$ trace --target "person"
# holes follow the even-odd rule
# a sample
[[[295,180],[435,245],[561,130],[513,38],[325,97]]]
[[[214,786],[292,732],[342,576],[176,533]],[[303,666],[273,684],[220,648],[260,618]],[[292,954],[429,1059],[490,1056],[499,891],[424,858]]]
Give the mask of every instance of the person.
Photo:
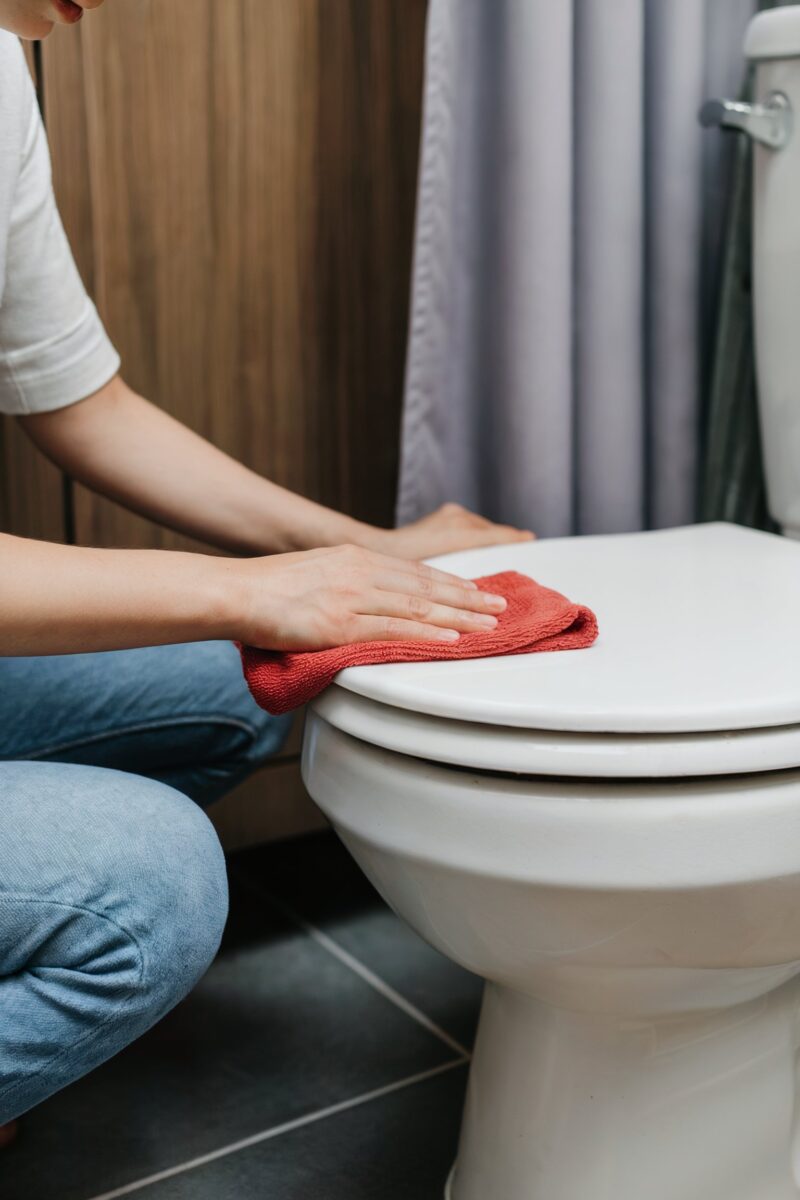
[[[457,639],[462,632],[494,626],[505,601],[418,561],[441,552],[527,538],[531,533],[496,525],[452,504],[399,530],[377,529],[300,497],[251,472],[132,391],[119,374],[119,361],[74,266],[52,194],[47,146],[19,37],[45,37],[55,23],[73,23],[104,0],[0,0],[0,411],[13,415],[43,454],[76,480],[142,514],[229,552],[224,556],[166,551],[100,549],[0,536],[0,1113],[0,1144],[12,1138],[17,1116],[104,1061],[147,1029],[192,989],[215,955],[226,914],[226,879],[222,851],[203,809],[280,748],[287,724],[259,710],[245,688],[234,640],[270,648],[318,648],[372,639]]]

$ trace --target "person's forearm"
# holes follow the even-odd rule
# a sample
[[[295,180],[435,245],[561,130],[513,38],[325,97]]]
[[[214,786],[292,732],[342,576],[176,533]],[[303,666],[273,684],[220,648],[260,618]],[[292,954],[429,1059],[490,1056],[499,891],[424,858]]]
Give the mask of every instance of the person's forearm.
[[[90,398],[60,410],[20,418],[25,430],[44,453],[74,478],[123,505],[168,526],[225,549],[246,554],[287,551],[335,545],[350,542],[370,547],[375,529],[297,495],[257,475],[130,390],[119,377]]]
[[[232,561],[205,555],[166,551],[106,550],[50,544],[0,534],[0,656],[52,654],[124,648],[236,636],[235,602],[236,584],[230,577]]]
[[[314,651],[355,641],[417,639],[452,641],[463,633],[494,627],[506,600],[483,593],[473,584],[429,567],[348,546],[250,558],[223,557],[168,551],[107,550],[44,543],[0,534],[0,655],[37,655],[98,651],[210,639],[232,639],[265,649]]]

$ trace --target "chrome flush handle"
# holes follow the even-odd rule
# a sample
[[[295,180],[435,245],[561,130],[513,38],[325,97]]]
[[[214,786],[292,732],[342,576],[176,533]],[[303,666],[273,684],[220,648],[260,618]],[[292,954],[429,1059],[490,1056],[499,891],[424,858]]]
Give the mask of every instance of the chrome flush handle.
[[[705,127],[717,126],[743,131],[754,140],[777,150],[782,149],[789,141],[793,128],[793,111],[789,99],[782,91],[772,91],[762,103],[747,103],[722,99],[712,99],[705,102],[699,111],[699,122]]]

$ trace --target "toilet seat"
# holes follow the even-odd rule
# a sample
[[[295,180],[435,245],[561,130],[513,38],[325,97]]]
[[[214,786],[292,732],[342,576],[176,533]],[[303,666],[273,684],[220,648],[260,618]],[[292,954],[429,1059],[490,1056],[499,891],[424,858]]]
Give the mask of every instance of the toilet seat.
[[[583,778],[658,778],[729,775],[790,769],[800,766],[800,725],[696,734],[579,734],[545,730],[531,730],[457,721],[417,713],[368,700],[334,685],[314,703],[314,710],[333,727],[378,748],[438,763],[492,772]]]
[[[771,771],[800,766],[800,546],[779,537],[723,523],[655,532],[553,540],[464,553],[435,560],[436,566],[470,577],[517,569],[596,609],[600,625],[599,642],[589,650],[488,659],[350,668],[314,705],[328,723],[365,742],[409,756],[486,771],[582,777],[682,777]]]

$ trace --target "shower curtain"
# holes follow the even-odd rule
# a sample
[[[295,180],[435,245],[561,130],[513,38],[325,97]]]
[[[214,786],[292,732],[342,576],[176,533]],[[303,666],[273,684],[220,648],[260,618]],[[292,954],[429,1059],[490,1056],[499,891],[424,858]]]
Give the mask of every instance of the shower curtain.
[[[696,517],[701,397],[710,385],[724,224],[735,138],[698,127],[696,113],[704,96],[739,93],[743,72],[740,41],[757,0],[431,0],[428,19],[424,111],[397,520],[410,521],[448,498],[547,535],[620,531],[685,523]]]

